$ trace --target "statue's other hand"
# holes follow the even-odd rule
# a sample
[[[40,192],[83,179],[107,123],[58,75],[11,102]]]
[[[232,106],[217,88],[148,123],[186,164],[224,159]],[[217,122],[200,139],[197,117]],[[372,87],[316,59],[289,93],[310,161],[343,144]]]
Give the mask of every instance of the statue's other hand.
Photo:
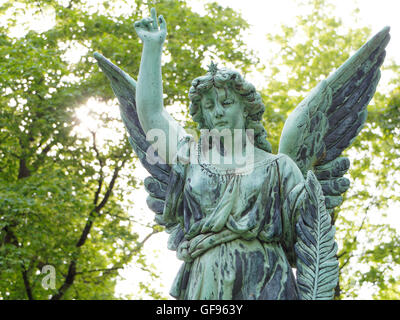
[[[162,45],[165,40],[167,32],[166,23],[164,18],[161,14],[158,19],[160,26],[158,26],[155,8],[151,8],[151,17],[148,17],[134,23],[134,25],[136,32],[141,40],[145,43],[159,44]]]

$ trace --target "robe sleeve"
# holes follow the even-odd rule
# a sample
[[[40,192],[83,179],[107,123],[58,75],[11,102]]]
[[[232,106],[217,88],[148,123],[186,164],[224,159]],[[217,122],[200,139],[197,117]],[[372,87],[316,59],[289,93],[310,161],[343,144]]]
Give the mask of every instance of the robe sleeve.
[[[280,187],[280,194],[282,206],[281,208],[282,220],[282,245],[291,266],[295,266],[295,262],[296,258],[294,249],[294,245],[296,241],[296,224],[301,211],[304,210],[304,206],[305,200],[308,195],[305,188],[305,180],[301,172],[292,159],[285,155],[280,158],[278,164]]]
[[[190,161],[190,156],[194,140],[192,136],[189,135],[185,136],[178,142],[177,151],[175,162],[172,166],[167,187],[164,208],[162,215],[156,216],[156,221],[157,223],[166,227],[166,232],[170,234],[168,241],[168,249],[176,251],[184,237],[183,220],[183,191],[185,183],[187,165]]]

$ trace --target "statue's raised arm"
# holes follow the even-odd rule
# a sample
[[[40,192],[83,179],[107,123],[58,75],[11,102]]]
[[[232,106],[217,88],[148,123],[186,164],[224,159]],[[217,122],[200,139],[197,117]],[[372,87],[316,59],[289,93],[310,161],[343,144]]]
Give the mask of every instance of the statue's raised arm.
[[[179,230],[177,221],[163,218],[163,214],[167,196],[168,186],[175,177],[171,164],[167,159],[174,159],[177,147],[175,143],[169,145],[170,141],[180,141],[186,134],[184,130],[165,110],[163,106],[163,101],[161,69],[161,60],[162,46],[166,36],[166,23],[162,16],[158,17],[161,25],[159,29],[156,19],[156,13],[153,8],[151,18],[145,18],[135,24],[136,31],[144,44],[138,82],[98,52],[94,54],[99,66],[109,79],[113,90],[119,101],[121,117],[129,135],[128,138],[135,152],[143,166],[151,175],[143,181],[148,194],[147,203],[150,209],[156,213],[155,221],[160,224],[166,226],[168,232],[172,227],[175,233],[172,237],[178,243],[183,234]],[[157,151],[146,138],[152,129],[157,129],[157,140],[164,133],[164,144],[158,142]],[[174,244],[170,244],[169,248],[174,248]]]
[[[169,141],[174,141],[169,137],[180,139],[185,133],[182,127],[168,114],[163,105],[163,95],[162,82],[161,63],[162,49],[167,33],[166,21],[161,14],[157,20],[155,8],[151,8],[151,16],[134,23],[135,29],[139,37],[143,43],[143,49],[136,91],[137,110],[140,122],[145,133],[153,129],[161,130],[165,138],[165,143],[158,143],[158,155],[169,163],[171,163],[176,152],[176,148],[174,143],[169,144]]]

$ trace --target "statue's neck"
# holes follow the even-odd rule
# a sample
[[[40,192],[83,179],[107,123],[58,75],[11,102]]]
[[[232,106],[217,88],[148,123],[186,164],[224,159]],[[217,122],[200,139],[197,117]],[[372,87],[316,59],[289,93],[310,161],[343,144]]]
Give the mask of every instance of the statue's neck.
[[[241,167],[246,165],[246,163],[254,163],[255,149],[254,145],[244,130],[237,130],[236,133],[230,136],[214,137],[210,136],[202,137],[200,141],[201,145],[200,147],[203,157],[212,164],[219,165],[223,165],[229,164],[235,167]]]

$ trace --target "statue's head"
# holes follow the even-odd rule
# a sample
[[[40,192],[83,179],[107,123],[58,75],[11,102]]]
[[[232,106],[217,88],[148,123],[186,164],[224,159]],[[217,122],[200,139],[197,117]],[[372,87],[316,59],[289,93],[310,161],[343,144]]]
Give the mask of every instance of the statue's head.
[[[191,101],[189,109],[191,115],[194,121],[198,123],[199,129],[217,129],[221,130],[225,128],[232,129],[250,129],[254,130],[254,142],[257,147],[271,153],[271,147],[268,141],[266,140],[267,134],[261,122],[265,108],[260,95],[252,84],[244,80],[242,76],[236,71],[225,69],[218,69],[215,63],[211,63],[208,73],[204,76],[199,77],[192,81],[192,85],[189,91],[189,97]]]

